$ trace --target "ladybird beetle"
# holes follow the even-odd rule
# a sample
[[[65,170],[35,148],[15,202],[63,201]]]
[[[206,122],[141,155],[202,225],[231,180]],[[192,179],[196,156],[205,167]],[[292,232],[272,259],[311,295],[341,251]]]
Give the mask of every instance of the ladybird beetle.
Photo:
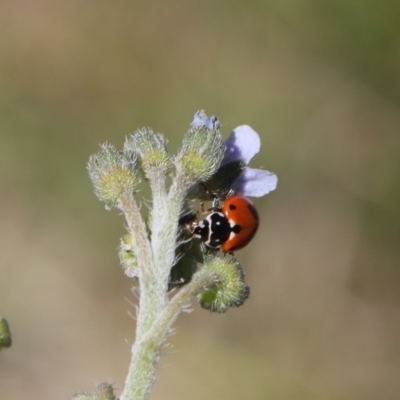
[[[251,201],[245,197],[235,194],[226,199],[221,208],[216,204],[213,206],[212,211],[206,218],[198,222],[194,227],[193,232],[193,236],[203,241],[206,246],[215,249],[221,248],[224,253],[228,253],[242,248],[246,246],[254,236],[259,226],[259,218],[258,213]]]

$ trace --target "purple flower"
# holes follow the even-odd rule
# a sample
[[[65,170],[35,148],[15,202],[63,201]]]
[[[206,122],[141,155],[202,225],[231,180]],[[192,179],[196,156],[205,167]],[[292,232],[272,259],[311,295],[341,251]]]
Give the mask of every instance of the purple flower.
[[[246,166],[256,153],[260,151],[260,137],[249,125],[243,125],[234,129],[225,143],[226,147],[224,157],[221,163],[221,166],[233,161],[242,161]],[[276,189],[278,179],[275,174],[265,170],[244,167],[244,169],[240,176],[232,183],[231,187],[235,192],[244,196],[259,197],[263,196]],[[203,110],[200,110],[195,113],[193,122],[191,124],[191,128],[199,128],[204,126],[208,129],[219,130],[219,121],[217,117],[213,116],[208,118]]]
[[[226,146],[225,154],[223,159],[221,165],[240,160],[247,165],[253,156],[259,152],[260,148],[260,139],[258,134],[248,125],[243,125],[234,129],[225,144]],[[276,189],[277,183],[277,176],[269,171],[244,167],[244,171],[233,183],[231,187],[235,192],[245,196],[258,197],[263,196]]]
[[[200,110],[195,113],[194,118],[191,124],[190,124],[192,128],[199,128],[203,126],[210,130],[219,130],[220,125],[219,120],[216,116],[207,117],[204,111],[205,110]]]

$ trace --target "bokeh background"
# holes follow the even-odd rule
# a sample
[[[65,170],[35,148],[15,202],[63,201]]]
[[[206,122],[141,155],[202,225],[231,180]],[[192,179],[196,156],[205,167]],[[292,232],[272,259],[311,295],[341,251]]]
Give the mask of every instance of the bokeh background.
[[[400,394],[400,2],[388,0],[217,1],[93,1],[7,0],[0,3],[0,314],[8,319],[13,333],[13,347],[0,353],[0,399],[65,399],[80,390],[92,391],[99,381],[114,382],[119,394],[124,384],[135,327],[132,283],[120,270],[116,249],[124,231],[123,220],[116,211],[107,212],[95,197],[84,165],[105,140],[121,148],[126,135],[145,125],[166,134],[174,152],[197,109],[219,116],[225,138],[236,125],[249,124],[262,136],[262,151],[251,163],[275,172],[279,178],[278,191],[255,201],[262,218],[261,229],[252,244],[237,254],[253,292],[244,306],[219,316],[193,306],[193,313],[181,315],[164,351],[151,399],[395,400]]]

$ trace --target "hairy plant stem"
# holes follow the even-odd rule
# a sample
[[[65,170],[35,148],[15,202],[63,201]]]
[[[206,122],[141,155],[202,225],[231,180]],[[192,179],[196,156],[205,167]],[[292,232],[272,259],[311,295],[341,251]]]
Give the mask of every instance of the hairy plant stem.
[[[145,225],[139,209],[134,198],[133,193],[126,191],[120,196],[119,203],[119,207],[123,212],[128,225],[128,230],[132,237],[131,240],[138,262],[138,266],[140,269],[142,276],[150,275],[150,272],[152,264],[152,253]]]
[[[145,224],[132,194],[128,193],[124,193],[120,199],[120,208],[124,212],[129,231],[132,237],[132,242],[138,262],[139,271],[140,303],[138,309],[135,344],[132,347],[132,353],[131,362],[123,393],[121,399],[128,400],[147,399],[154,377],[155,369],[158,359],[161,346],[149,341],[145,339],[154,321],[163,308],[165,301],[166,295],[156,278],[156,273],[151,245],[146,230]]]
[[[167,196],[165,189],[165,176],[157,175],[150,178],[150,185],[153,193],[152,226],[151,243],[148,237],[143,220],[132,194],[126,193],[120,198],[120,207],[125,215],[138,262],[139,272],[140,301],[138,311],[135,343],[132,347],[132,356],[128,374],[121,400],[141,400],[148,399],[155,374],[156,367],[162,347],[170,327],[176,317],[190,298],[194,290],[199,290],[204,283],[202,279],[193,282],[183,289],[169,302],[167,294],[169,275],[175,260],[176,239],[178,235],[178,220],[184,197],[189,186],[185,179],[181,175],[176,178]]]
[[[189,302],[191,297],[197,294],[206,286],[216,283],[219,279],[214,273],[207,274],[202,274],[197,278],[195,273],[192,281],[184,287],[172,298],[153,323],[152,326],[140,342],[137,339],[132,349],[132,361],[126,382],[124,392],[121,397],[121,400],[143,400],[149,398],[151,388],[154,378],[155,369],[159,358],[162,346],[173,323],[179,314]]]

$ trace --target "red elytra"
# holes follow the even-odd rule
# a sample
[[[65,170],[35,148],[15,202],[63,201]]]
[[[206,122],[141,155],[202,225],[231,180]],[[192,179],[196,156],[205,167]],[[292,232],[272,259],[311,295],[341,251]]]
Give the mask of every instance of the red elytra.
[[[215,250],[220,249],[225,253],[230,253],[246,246],[254,236],[259,226],[259,218],[258,213],[253,204],[250,200],[240,195],[234,194],[226,199],[221,208],[215,199],[212,211],[208,216],[200,221],[193,221],[193,215],[190,213],[188,218],[184,217],[181,221],[186,221],[187,224],[191,223],[193,237],[202,241],[207,247]]]
[[[232,252],[240,249],[244,247],[249,243],[256,233],[259,225],[259,216],[255,207],[251,201],[245,197],[235,194],[225,200],[222,207],[222,212],[228,221],[231,228],[231,232],[228,239],[221,246],[222,251],[226,253]]]

